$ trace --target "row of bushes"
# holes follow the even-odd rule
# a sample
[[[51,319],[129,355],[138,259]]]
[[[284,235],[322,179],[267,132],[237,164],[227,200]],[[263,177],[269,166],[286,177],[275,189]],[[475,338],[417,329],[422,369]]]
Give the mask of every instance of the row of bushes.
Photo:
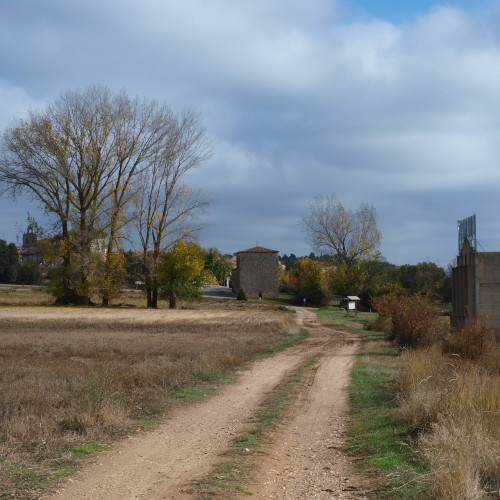
[[[428,347],[438,343],[445,353],[457,355],[464,359],[475,359],[498,344],[499,337],[488,327],[487,322],[480,322],[477,318],[471,321],[469,325],[460,329],[450,329],[449,316],[442,316],[440,311],[434,306],[428,298],[420,295],[409,296],[405,295],[386,295],[372,299],[372,303],[378,314],[374,327],[387,331],[387,339],[396,343],[400,349]]]
[[[395,421],[406,429],[407,433],[418,436],[419,450],[422,457],[430,466],[430,487],[432,498],[461,499],[500,498],[500,351],[498,339],[487,326],[476,320],[461,330],[451,330],[435,307],[426,299],[419,296],[403,296],[399,297],[380,297],[373,301],[379,313],[377,327],[384,327],[388,333],[388,338],[396,343],[401,350],[399,369],[395,378],[398,402],[398,407],[394,415]]]

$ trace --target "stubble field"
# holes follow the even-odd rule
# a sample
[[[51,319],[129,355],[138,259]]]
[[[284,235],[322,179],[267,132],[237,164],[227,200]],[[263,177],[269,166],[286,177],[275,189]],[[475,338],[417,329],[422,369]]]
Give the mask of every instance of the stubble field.
[[[243,307],[234,301],[215,301],[195,310],[147,310],[139,308],[59,308],[47,306],[9,305],[4,301],[0,307],[0,454],[0,494],[23,498],[35,497],[39,489],[52,477],[68,474],[76,459],[87,452],[147,422],[184,398],[202,397],[225,379],[231,371],[258,353],[274,347],[296,333],[297,329],[290,313],[276,306],[256,303]]]

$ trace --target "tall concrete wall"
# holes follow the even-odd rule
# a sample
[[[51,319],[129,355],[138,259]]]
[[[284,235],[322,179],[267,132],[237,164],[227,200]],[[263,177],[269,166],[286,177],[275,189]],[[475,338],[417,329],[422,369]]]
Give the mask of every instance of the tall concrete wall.
[[[479,299],[476,305],[476,314],[480,316],[481,320],[487,322],[489,326],[496,329],[500,329],[500,253],[496,252],[483,252],[477,254],[478,260],[478,273],[479,277],[478,282],[479,288],[478,293]]]
[[[474,252],[466,240],[457,259],[457,265],[452,272],[452,324],[457,327],[465,326],[471,319],[478,318],[481,324],[487,323],[492,328],[500,330],[500,252]]]

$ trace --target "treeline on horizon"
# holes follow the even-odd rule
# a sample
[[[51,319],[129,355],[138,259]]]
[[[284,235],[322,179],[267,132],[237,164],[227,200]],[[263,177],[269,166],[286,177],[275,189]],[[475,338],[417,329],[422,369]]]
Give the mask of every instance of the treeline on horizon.
[[[449,269],[445,269],[432,262],[422,262],[415,265],[395,266],[379,256],[356,263],[348,271],[335,263],[335,259],[328,255],[317,255],[312,251],[308,256],[297,257],[294,253],[279,255],[280,268],[279,277],[280,291],[297,295],[297,302],[302,303],[304,296],[310,305],[322,305],[331,300],[333,295],[359,295],[363,307],[370,307],[370,299],[387,293],[404,292],[424,295],[435,301],[446,303],[451,301],[451,277]],[[48,279],[36,261],[20,262],[16,244],[0,240],[0,283],[7,284],[41,285]],[[211,271],[221,285],[228,278],[232,267],[229,254],[222,254],[215,248],[206,249],[199,247],[204,263],[205,268]],[[128,250],[123,253],[125,271],[121,284],[123,288],[133,288],[144,279],[144,272],[141,253]]]
[[[284,268],[280,269],[280,291],[297,294],[297,303],[302,304],[304,297],[307,304],[320,306],[329,303],[336,296],[356,295],[360,297],[362,307],[371,308],[371,299],[381,295],[402,293],[423,295],[436,302],[447,303],[451,302],[451,270],[440,266],[435,263],[424,261],[414,265],[395,266],[377,254],[373,258],[356,261],[350,267],[338,262],[330,255],[317,255],[312,251],[308,256],[298,257],[294,253],[278,256]]]
[[[7,242],[0,239],[0,284],[39,285],[47,284],[50,280],[52,273],[57,272],[57,266],[41,265],[34,260],[20,261],[16,244]],[[211,272],[218,283],[223,284],[229,276],[233,266],[229,255],[222,254],[215,248],[206,249],[195,243],[189,243],[189,246],[195,248],[203,263],[203,268]],[[143,282],[146,271],[143,265],[143,257],[141,251],[128,250],[123,252],[124,264],[124,271],[122,275],[120,284],[122,288],[135,288],[139,283]]]

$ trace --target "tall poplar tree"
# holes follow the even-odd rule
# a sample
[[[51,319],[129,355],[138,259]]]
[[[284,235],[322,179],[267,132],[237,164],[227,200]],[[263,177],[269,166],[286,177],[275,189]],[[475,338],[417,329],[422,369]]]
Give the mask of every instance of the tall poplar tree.
[[[63,250],[62,265],[63,270],[60,302],[89,304],[91,292],[98,286],[104,305],[108,304],[118,279],[117,270],[122,269],[120,246],[124,233],[123,229],[129,220],[131,201],[139,190],[138,180],[153,167],[159,158],[171,158],[172,144],[178,131],[177,118],[169,108],[155,101],[130,98],[125,92],[113,93],[106,86],[92,85],[84,89],[64,92],[41,112],[30,111],[27,119],[18,121],[4,132],[0,160],[0,183],[13,194],[26,193],[39,203],[46,213],[53,216],[58,226],[59,244]]]

